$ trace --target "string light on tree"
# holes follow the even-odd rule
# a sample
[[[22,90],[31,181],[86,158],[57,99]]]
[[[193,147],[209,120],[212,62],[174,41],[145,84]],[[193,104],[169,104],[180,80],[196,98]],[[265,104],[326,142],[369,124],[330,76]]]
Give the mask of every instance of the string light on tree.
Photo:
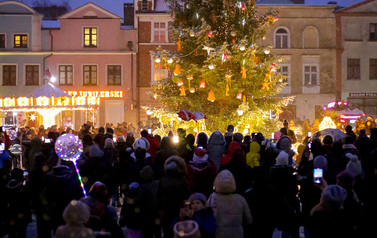
[[[240,131],[244,130],[244,125],[251,125],[252,130],[266,131],[271,129],[278,130],[278,128],[269,128],[276,125],[271,122],[265,122],[271,118],[263,117],[265,111],[281,111],[285,97],[276,97],[281,89],[281,84],[278,84],[279,77],[275,75],[271,67],[278,58],[270,53],[271,46],[260,46],[255,43],[263,37],[276,20],[277,11],[272,9],[262,14],[255,14],[255,1],[212,0],[211,2],[204,1],[200,5],[191,1],[179,2],[172,0],[166,0],[174,14],[174,19],[170,27],[173,39],[177,44],[178,52],[158,48],[156,52],[152,52],[153,56],[161,56],[161,61],[165,62],[170,58],[180,65],[169,65],[169,69],[174,71],[174,75],[171,80],[158,80],[153,85],[154,91],[151,95],[158,94],[158,99],[169,113],[176,113],[177,110],[202,111],[207,117],[206,123],[209,128],[213,129],[225,127],[230,124],[237,124]],[[183,88],[179,87],[180,91],[170,86],[182,80],[177,78],[178,75],[182,75],[189,85],[183,85],[190,93],[183,97]],[[234,117],[240,104],[246,104],[242,109],[243,115]],[[271,73],[270,77],[266,80],[266,72]],[[190,37],[190,32],[195,33],[195,37]],[[211,107],[206,106],[209,100]],[[246,106],[249,102],[252,107]],[[268,123],[268,127],[262,127]],[[185,128],[191,127],[185,124]],[[195,76],[191,79],[190,75]],[[216,108],[221,110],[212,110]]]
[[[319,126],[319,130],[321,131],[325,129],[332,128],[332,129],[336,129],[336,125],[330,117],[326,116],[326,118],[325,116]]]

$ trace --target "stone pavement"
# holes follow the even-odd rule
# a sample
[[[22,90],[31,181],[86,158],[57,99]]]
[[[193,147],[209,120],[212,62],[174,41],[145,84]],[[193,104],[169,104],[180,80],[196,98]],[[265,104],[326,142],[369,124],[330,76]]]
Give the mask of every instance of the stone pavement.
[[[33,213],[32,219],[32,223],[29,224],[27,230],[27,234],[26,238],[36,238],[37,236],[37,235],[36,216]],[[272,238],[280,238],[281,236],[281,232],[280,232],[276,229],[274,233]],[[303,227],[301,227],[300,230],[300,238],[304,238],[304,234]],[[127,233],[127,228],[123,228],[125,236],[125,238],[128,238]],[[1,238],[8,238],[8,235],[5,236]],[[119,209],[120,211],[120,208]]]

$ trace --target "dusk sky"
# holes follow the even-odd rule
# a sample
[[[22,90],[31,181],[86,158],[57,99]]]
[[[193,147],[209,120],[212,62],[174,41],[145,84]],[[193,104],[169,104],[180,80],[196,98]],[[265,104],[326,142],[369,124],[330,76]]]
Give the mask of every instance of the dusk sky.
[[[68,0],[72,9],[74,9],[89,2],[92,2],[110,11],[123,18],[123,3],[130,2],[134,1],[132,0]],[[338,4],[338,5],[346,7],[363,1],[364,0],[337,0]],[[307,0],[305,1],[307,5],[319,5],[326,4],[331,0]],[[62,1],[63,0],[39,0],[39,2],[43,2],[44,1],[59,5]],[[33,3],[37,1],[38,0],[25,0],[19,2],[23,2],[29,6],[33,6]],[[5,0],[0,0],[0,2],[3,1]]]

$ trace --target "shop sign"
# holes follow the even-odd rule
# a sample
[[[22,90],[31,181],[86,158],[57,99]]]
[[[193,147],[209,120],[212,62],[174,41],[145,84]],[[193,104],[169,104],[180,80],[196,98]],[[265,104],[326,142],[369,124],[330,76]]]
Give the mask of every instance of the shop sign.
[[[352,97],[377,97],[377,93],[349,93],[349,96]]]
[[[87,97],[112,98],[123,98],[123,91],[63,91],[66,93],[72,96],[77,97]]]

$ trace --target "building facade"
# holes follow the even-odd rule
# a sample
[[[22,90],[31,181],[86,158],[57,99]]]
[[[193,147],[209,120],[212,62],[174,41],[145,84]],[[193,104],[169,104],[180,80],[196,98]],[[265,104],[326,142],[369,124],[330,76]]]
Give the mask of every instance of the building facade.
[[[309,119],[312,124],[315,119],[320,117],[320,112],[321,106],[326,105],[331,101],[335,101],[336,89],[337,89],[335,76],[336,68],[336,45],[335,34],[336,26],[334,10],[338,5],[322,5],[318,6],[300,5],[279,5],[259,4],[256,6],[258,13],[263,13],[272,8],[278,10],[279,14],[278,16],[279,20],[274,24],[274,28],[267,33],[265,39],[261,39],[257,44],[271,47],[271,53],[281,56],[282,61],[278,63],[278,68],[277,72],[287,77],[287,85],[280,93],[281,96],[294,96],[294,100],[288,106],[280,116],[280,119],[295,120],[299,120],[303,121]]]
[[[84,97],[87,104],[89,96],[101,98],[98,110],[78,111],[62,111],[56,118],[58,125],[71,126],[75,129],[79,129],[82,124],[88,121],[92,122],[97,126],[102,126],[108,122],[113,124],[132,121],[136,121],[137,115],[132,99],[137,95],[136,73],[137,57],[137,30],[129,27],[121,26],[122,18],[92,3],[86,4],[59,17],[57,21],[42,22],[42,16],[26,5],[15,1],[0,2],[0,23],[0,38],[5,36],[5,47],[0,49],[1,75],[1,84],[0,95],[4,97],[16,97],[26,96],[44,84],[47,78],[56,86],[74,97]],[[23,113],[23,118],[27,119],[27,125],[35,126],[29,119],[28,113]],[[44,77],[46,69],[52,74],[48,77]],[[22,11],[26,11],[25,16],[21,16]],[[13,27],[9,27],[9,23],[14,23]],[[50,80],[55,77],[55,83]]]
[[[43,75],[44,69],[47,65],[46,60],[50,53],[46,42],[47,38],[44,38],[41,27],[43,16],[30,7],[22,3],[15,1],[0,2],[0,94],[3,98],[15,96],[17,98],[23,96],[28,96],[43,84]],[[3,124],[15,125],[17,121],[21,122],[28,119],[29,114],[25,113],[2,113],[0,120]],[[36,121],[30,121],[29,126],[36,126]]]
[[[134,0],[135,12],[135,26],[138,30],[138,37],[139,41],[138,46],[139,51],[138,56],[138,90],[139,94],[138,98],[140,111],[139,112],[139,120],[147,123],[148,124],[157,123],[157,121],[146,114],[145,110],[140,109],[144,106],[151,107],[159,107],[160,105],[148,92],[154,91],[150,86],[151,83],[162,78],[168,77],[170,73],[165,67],[163,62],[157,62],[150,56],[150,51],[155,51],[158,47],[169,50],[176,50],[177,48],[175,43],[171,39],[168,28],[173,19],[171,17],[167,4],[162,0],[151,1],[141,0]]]
[[[337,79],[341,85],[341,91],[338,98],[349,102],[363,111],[366,116],[370,116],[377,117],[377,1],[373,0],[367,0],[349,7],[341,9],[335,13],[337,21],[337,45],[339,45],[337,52]]]

